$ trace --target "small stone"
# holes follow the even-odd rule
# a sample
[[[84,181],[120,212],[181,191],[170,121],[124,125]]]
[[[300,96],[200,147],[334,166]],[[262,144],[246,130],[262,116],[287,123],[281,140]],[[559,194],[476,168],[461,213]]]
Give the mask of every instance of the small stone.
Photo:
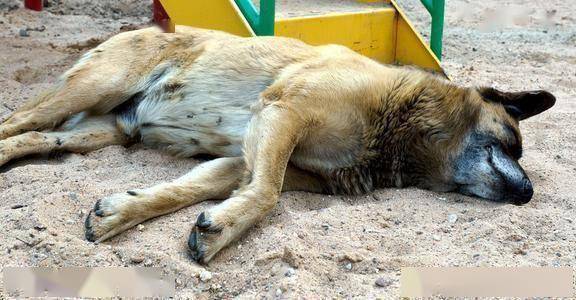
[[[350,271],[352,268],[352,263],[348,262],[345,266],[345,269]]]
[[[34,253],[32,256],[39,261],[40,261],[44,260],[49,257],[45,254],[41,253]]]
[[[291,277],[295,275],[295,270],[293,268],[289,268],[285,273],[284,275],[287,277]]]
[[[35,224],[33,228],[39,231],[42,231],[46,229],[46,228],[47,227],[42,224]]]
[[[433,240],[438,241],[442,240],[440,239],[442,238],[438,235],[434,235],[432,236]]]
[[[72,192],[70,192],[69,195],[68,195],[71,200],[75,202],[79,202],[79,199],[76,193]]]
[[[145,227],[144,225],[140,224],[137,225],[137,230],[139,231],[143,231]]]
[[[416,231],[415,233],[418,235],[422,235],[423,233],[423,231]]]
[[[478,51],[477,50],[477,48],[473,47],[472,50],[474,52]]]
[[[325,230],[328,230],[330,228],[330,224],[325,223],[320,226]]]
[[[514,254],[521,255],[527,255],[527,252],[525,250],[521,249],[516,249],[514,252]]]
[[[282,291],[280,288],[278,288],[275,293],[277,297],[281,296],[283,292]]]
[[[144,257],[143,257],[139,255],[135,255],[130,258],[130,262],[137,264],[139,264],[143,262],[144,261]]]
[[[26,205],[21,204],[18,204],[11,206],[11,209],[17,209],[22,208],[28,206]]]
[[[199,277],[202,282],[206,282],[212,279],[212,273],[208,271],[204,270],[202,272],[201,270]]]
[[[67,224],[71,225],[75,223],[75,221],[71,219],[67,219],[66,222]]]
[[[449,214],[448,217],[448,222],[450,223],[454,223],[458,220],[458,216],[455,214]]]
[[[151,259],[145,259],[144,264],[144,266],[148,266],[146,267],[152,266],[153,263]]]
[[[375,284],[376,286],[385,288],[386,287],[390,286],[392,284],[392,280],[383,277],[379,277],[381,278],[376,279]]]
[[[31,31],[36,31],[41,32],[45,31],[46,27],[47,26],[42,25],[41,26],[32,28],[26,28],[26,30]]]
[[[30,36],[28,30],[25,28],[23,28],[19,30],[19,36],[22,37],[28,37]]]

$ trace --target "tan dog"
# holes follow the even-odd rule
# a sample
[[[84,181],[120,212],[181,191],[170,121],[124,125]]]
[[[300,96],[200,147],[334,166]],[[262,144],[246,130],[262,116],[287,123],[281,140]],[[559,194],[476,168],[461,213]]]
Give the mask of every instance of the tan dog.
[[[344,47],[333,45],[313,47],[292,39],[273,37],[242,38],[219,32],[180,27],[174,35],[152,28],[119,34],[85,54],[75,66],[63,75],[54,88],[21,108],[0,126],[0,165],[28,154],[58,150],[85,152],[111,145],[125,145],[134,140],[164,149],[178,156],[208,154],[224,157],[203,163],[176,181],[115,195],[99,200],[85,222],[86,238],[91,241],[103,241],[144,221],[208,199],[228,199],[199,215],[189,240],[190,251],[196,261],[205,262],[265,216],[277,202],[281,191],[294,190],[324,193],[362,194],[381,187],[415,186],[438,191],[451,191],[519,204],[529,202],[533,193],[531,183],[517,161],[522,153],[518,121],[540,113],[554,105],[555,99],[548,91],[505,93],[489,88],[465,88],[419,70],[382,65]]]

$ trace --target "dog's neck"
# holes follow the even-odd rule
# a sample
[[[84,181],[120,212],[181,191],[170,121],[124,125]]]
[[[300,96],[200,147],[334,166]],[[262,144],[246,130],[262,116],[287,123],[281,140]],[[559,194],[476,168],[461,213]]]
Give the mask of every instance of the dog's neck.
[[[470,89],[460,87],[442,79],[426,74],[419,80],[410,80],[400,77],[382,97],[382,107],[373,113],[371,132],[368,137],[370,150],[375,156],[371,163],[379,169],[379,185],[388,186],[416,186],[432,189],[437,189],[449,172],[446,163],[450,161],[450,155],[455,152],[460,145],[460,141],[477,118],[479,106],[470,99]]]
[[[436,190],[446,190],[442,185],[448,173],[446,162],[450,162],[450,155],[459,149],[459,142],[477,118],[479,105],[469,99],[471,89],[459,87],[447,81],[425,74],[417,74],[422,80],[415,80],[410,71],[396,78],[383,92],[378,106],[368,113],[367,124],[363,139],[366,150],[355,166],[336,171],[332,179],[336,181],[331,190],[336,193],[359,194],[367,192],[379,187],[395,187],[416,186]]]

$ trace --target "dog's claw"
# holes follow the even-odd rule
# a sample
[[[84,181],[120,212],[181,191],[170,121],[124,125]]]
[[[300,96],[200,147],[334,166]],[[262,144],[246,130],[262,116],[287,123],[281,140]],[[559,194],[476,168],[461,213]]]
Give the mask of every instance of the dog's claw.
[[[211,226],[211,222],[207,219],[204,212],[203,212],[198,216],[195,226],[202,229],[207,229]]]
[[[93,242],[95,242],[96,239],[93,231],[91,221],[91,217],[92,211],[90,211],[86,218],[84,223],[85,231],[85,237],[88,241]]]
[[[203,212],[199,215],[191,232],[188,240],[189,256],[195,261],[201,264],[206,264],[218,252],[229,243],[230,233],[227,231],[229,228],[218,222],[212,214]]]
[[[96,243],[101,242],[110,238],[142,222],[147,219],[130,212],[139,199],[126,193],[113,195],[96,201],[93,208],[87,215],[84,224],[85,234],[86,240]]]
[[[199,263],[203,263],[204,253],[199,247],[197,235],[197,231],[193,230],[189,237],[188,241],[189,253],[192,259],[195,261]]]
[[[102,211],[101,208],[101,200],[97,200],[97,203],[96,201],[93,211],[94,209],[94,214],[99,217],[103,217],[104,215],[103,209]]]

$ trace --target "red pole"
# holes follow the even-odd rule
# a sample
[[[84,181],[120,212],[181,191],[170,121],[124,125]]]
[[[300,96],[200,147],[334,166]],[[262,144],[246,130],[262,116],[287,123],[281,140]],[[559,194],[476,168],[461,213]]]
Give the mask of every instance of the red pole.
[[[158,25],[165,31],[172,31],[174,30],[170,28],[170,18],[159,0],[153,0],[153,18],[154,22]]]
[[[25,7],[32,10],[38,11],[42,11],[43,7],[43,0],[24,0]]]

